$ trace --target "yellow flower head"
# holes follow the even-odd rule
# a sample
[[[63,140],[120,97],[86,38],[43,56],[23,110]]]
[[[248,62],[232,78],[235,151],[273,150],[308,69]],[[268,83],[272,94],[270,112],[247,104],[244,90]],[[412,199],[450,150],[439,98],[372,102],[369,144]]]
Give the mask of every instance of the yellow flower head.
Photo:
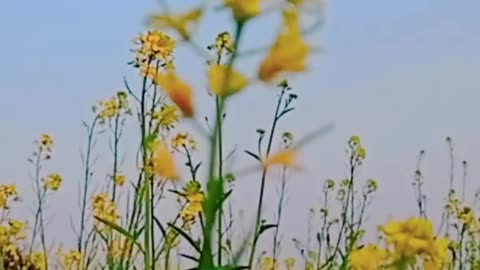
[[[155,111],[152,116],[152,117],[158,121],[158,125],[162,128],[164,128],[168,130],[174,127],[176,123],[178,123],[180,117],[179,114],[177,107],[171,105],[165,104],[163,104],[160,109],[160,110]]]
[[[116,224],[118,219],[120,218],[119,213],[118,215],[116,204],[109,198],[108,194],[104,193],[93,195],[92,200],[92,207],[94,216],[114,224]],[[102,230],[102,228],[106,230],[110,230],[111,228],[107,226],[101,226],[104,224],[96,220],[95,225],[96,230]]]
[[[154,60],[159,60],[168,61],[172,57],[175,46],[175,41],[171,37],[164,33],[160,31],[149,31],[142,35],[135,40],[135,43],[139,45],[139,48],[135,50],[137,54],[137,65],[141,65],[150,62]]]
[[[201,8],[196,8],[182,14],[166,14],[152,15],[148,18],[147,23],[150,26],[157,29],[166,29],[170,28],[175,30],[184,40],[188,40],[190,36],[190,26],[197,22],[201,17],[203,12]]]
[[[247,85],[248,81],[245,76],[238,72],[234,70],[229,71],[227,67],[223,65],[211,65],[208,72],[209,86],[214,93],[219,96],[226,96],[234,94],[240,91]],[[226,85],[227,81],[228,79],[228,85]]]
[[[46,269],[45,264],[46,266],[47,258],[44,252],[35,252],[33,253],[28,255],[25,262],[26,266],[24,269],[29,269],[42,270]]]
[[[152,143],[151,148],[153,154],[152,161],[153,172],[158,176],[166,179],[173,180],[178,179],[179,175],[172,155],[169,151],[166,144],[160,141],[156,141]]]
[[[228,7],[232,10],[233,15],[236,20],[240,22],[243,22],[253,17],[258,15],[260,12],[260,0],[224,0],[224,5]]]
[[[276,78],[281,72],[300,72],[306,70],[306,58],[311,48],[303,41],[298,22],[298,15],[296,9],[286,9],[283,15],[284,19],[285,29],[277,38],[266,58],[262,62],[257,76],[264,81],[270,81]]]
[[[44,149],[48,151],[49,153],[51,150],[52,145],[53,147],[53,141],[52,137],[48,134],[42,134],[39,141],[39,145],[40,149]]]
[[[374,270],[381,269],[381,267],[386,261],[388,257],[388,253],[384,250],[370,243],[369,245],[353,250],[349,256],[349,261],[351,266],[353,270]]]
[[[189,133],[181,132],[183,133],[179,133],[172,138],[172,146],[175,150],[179,151],[184,148],[190,149],[192,150],[196,150],[198,146],[197,143]]]
[[[59,174],[55,173],[51,173],[53,174],[49,174],[43,181],[43,186],[45,190],[49,190],[56,191],[58,190],[62,182],[62,178]]]
[[[3,184],[1,185],[0,186],[0,209],[9,209],[9,205],[8,204],[10,200],[11,199],[15,200],[18,199],[18,195],[16,185],[7,185]]]
[[[114,183],[118,186],[123,186],[126,181],[126,176],[124,175],[116,175],[113,179]]]
[[[185,117],[193,117],[194,113],[193,104],[192,90],[190,86],[185,82],[180,79],[175,73],[171,72],[165,72],[157,75],[154,82],[162,88],[167,94],[170,98],[180,109]]]

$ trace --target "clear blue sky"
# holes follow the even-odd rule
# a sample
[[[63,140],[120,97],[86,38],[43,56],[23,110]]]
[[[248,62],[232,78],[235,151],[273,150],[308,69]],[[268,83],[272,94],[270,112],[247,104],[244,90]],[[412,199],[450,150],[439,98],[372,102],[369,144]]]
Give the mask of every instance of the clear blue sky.
[[[382,222],[394,212],[401,217],[414,213],[413,194],[410,185],[419,149],[426,149],[425,171],[428,193],[433,196],[431,205],[439,202],[446,191],[448,178],[448,155],[445,137],[451,135],[456,143],[457,175],[460,176],[461,159],[470,161],[469,177],[472,188],[479,177],[480,128],[478,124],[480,93],[480,21],[478,0],[393,1],[375,0],[354,1],[334,0],[327,2],[325,26],[311,39],[326,51],[310,59],[310,72],[291,81],[300,95],[297,112],[289,117],[289,126],[281,126],[300,136],[313,128],[328,122],[336,123],[335,131],[312,144],[303,152],[308,171],[293,178],[290,183],[289,207],[291,218],[304,218],[307,208],[316,204],[322,180],[329,178],[342,179],[345,171],[345,146],[349,136],[355,134],[360,135],[367,149],[367,160],[360,178],[374,177],[380,181],[380,192],[371,214],[372,223]],[[51,0],[33,1],[0,1],[0,94],[0,121],[2,129],[0,136],[0,182],[16,181],[29,195],[27,158],[32,148],[31,142],[41,132],[52,132],[57,142],[54,159],[48,169],[60,171],[66,178],[65,191],[52,197],[52,209],[68,212],[81,168],[79,150],[84,144],[85,138],[81,121],[88,119],[90,105],[122,88],[122,76],[135,77],[134,71],[126,64],[130,59],[131,38],[143,30],[144,15],[159,8],[154,0],[80,1]],[[231,112],[227,124],[227,142],[238,142],[240,146],[255,146],[255,128],[267,125],[272,114],[275,91],[258,86],[249,89],[230,105]],[[183,49],[178,54],[178,66],[185,77],[203,82],[201,60]],[[253,46],[257,41],[269,44],[269,29],[275,29],[275,21],[262,21],[262,27],[248,27],[244,46]],[[219,32],[232,28],[225,22],[208,19],[202,23],[199,35],[203,46]],[[250,202],[256,196],[257,179],[243,179],[238,197]],[[304,222],[297,224],[292,220],[290,236],[302,237]],[[199,98],[200,113],[210,113],[208,98]],[[104,169],[99,168],[98,179],[103,181]],[[199,96],[205,96],[200,84]],[[227,18],[225,13],[217,19]],[[274,198],[273,188],[269,197]],[[174,6],[184,8],[182,3]]]

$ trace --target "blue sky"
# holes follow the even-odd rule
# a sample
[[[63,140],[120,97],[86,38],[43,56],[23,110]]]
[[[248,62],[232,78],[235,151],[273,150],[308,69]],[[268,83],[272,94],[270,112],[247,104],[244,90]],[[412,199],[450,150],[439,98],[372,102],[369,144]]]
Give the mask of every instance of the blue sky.
[[[309,72],[293,78],[291,84],[299,94],[298,109],[281,128],[300,136],[327,122],[335,122],[336,130],[304,149],[303,156],[308,171],[291,179],[288,210],[305,209],[291,213],[291,220],[305,219],[307,209],[317,203],[322,179],[344,177],[346,140],[353,134],[360,135],[367,149],[367,160],[359,177],[379,179],[380,192],[370,214],[372,223],[382,222],[394,212],[400,217],[414,213],[413,193],[410,185],[419,149],[426,149],[425,171],[427,192],[432,196],[432,205],[440,203],[448,182],[448,153],[444,138],[451,135],[455,141],[456,175],[460,176],[461,161],[465,159],[471,164],[469,174],[472,195],[476,187],[474,182],[480,175],[476,165],[480,163],[480,130],[478,123],[480,92],[480,50],[479,19],[480,2],[476,0],[452,1],[448,0],[424,1],[413,0],[395,1],[374,0],[356,1],[339,0],[327,2],[325,24],[321,30],[309,39],[325,50],[311,58]],[[55,195],[53,209],[70,212],[69,207],[81,169],[79,151],[84,144],[85,138],[81,120],[88,120],[91,104],[123,88],[122,77],[135,78],[135,72],[126,64],[130,59],[131,39],[144,29],[143,21],[146,14],[160,8],[154,0],[119,1],[70,1],[58,0],[30,1],[21,0],[0,2],[0,33],[2,37],[0,48],[0,121],[2,128],[0,135],[0,182],[17,182],[29,195],[27,159],[37,134],[51,131],[57,142],[54,159],[48,169],[60,171],[66,176],[65,192]],[[257,84],[248,89],[229,105],[230,114],[226,126],[227,143],[253,147],[255,143],[255,128],[267,126],[272,115],[276,91]],[[278,18],[272,17],[264,20],[253,21],[242,44],[243,48],[270,43]],[[201,59],[182,47],[177,53],[179,71],[199,88],[204,81]],[[220,32],[231,28],[227,21],[228,13],[212,14],[202,23],[198,35],[200,44],[205,45]],[[244,179],[239,186],[238,200],[251,201],[256,197],[257,179]],[[196,104],[201,114],[210,114],[211,102],[200,88]],[[305,229],[303,223],[291,222],[291,235],[301,236]],[[259,59],[240,63],[239,69],[249,74],[248,64]],[[195,1],[174,4],[174,8],[184,9]],[[272,188],[269,197],[273,207],[275,195]],[[98,169],[100,182],[104,169]]]

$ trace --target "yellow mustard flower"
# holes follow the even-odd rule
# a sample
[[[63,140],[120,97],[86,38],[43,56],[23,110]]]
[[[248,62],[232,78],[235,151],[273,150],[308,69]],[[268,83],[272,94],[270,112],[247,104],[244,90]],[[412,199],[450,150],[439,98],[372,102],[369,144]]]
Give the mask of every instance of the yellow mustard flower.
[[[172,180],[176,180],[179,176],[174,159],[172,155],[169,151],[166,144],[160,141],[156,141],[151,144],[152,156],[152,167],[154,174],[162,178]]]
[[[301,32],[299,28],[298,19],[298,15],[296,9],[286,9],[283,14],[285,27],[285,31],[278,36],[269,53],[260,66],[258,77],[264,81],[270,81],[276,78],[281,72],[300,72],[306,70],[306,59],[311,47],[303,41]]]
[[[18,197],[16,185],[9,185],[1,184],[0,187],[0,209],[9,209],[9,205],[8,204],[10,200],[11,199],[15,200],[19,198]]]
[[[177,107],[167,104],[163,104],[160,109],[154,112],[152,116],[152,118],[158,121],[158,125],[162,128],[164,128],[168,130],[174,127],[176,123],[178,123],[180,116]]]
[[[45,133],[40,136],[39,145],[39,146],[41,150],[45,150],[49,152],[51,151],[51,147],[52,147],[54,143],[52,138],[51,135]]]
[[[118,214],[116,204],[109,198],[108,194],[104,193],[93,195],[92,200],[92,207],[94,216],[111,223],[116,224],[118,219],[120,218],[120,215]],[[102,222],[96,221],[95,226],[97,230],[102,230],[102,228],[107,229],[105,230],[110,230],[111,228],[107,226],[102,226],[103,224]]]
[[[194,140],[191,134],[184,132],[183,132],[176,134],[172,139],[172,146],[175,150],[179,151],[183,148],[186,148],[192,150],[196,150],[198,146],[197,142]]]
[[[78,270],[81,268],[82,258],[82,253],[75,249],[71,249],[66,253],[65,253],[60,249],[59,249],[57,254],[60,258],[61,259],[62,269],[69,270]]]
[[[57,191],[61,185],[62,181],[62,177],[57,173],[51,173],[53,174],[49,174],[43,181],[43,186],[45,190],[48,190]]]
[[[201,18],[203,12],[201,8],[195,8],[185,13],[179,14],[164,14],[152,15],[148,17],[147,24],[150,26],[157,29],[166,29],[170,28],[175,30],[184,40],[188,40],[190,37],[190,30],[189,28]]]
[[[126,180],[126,176],[124,175],[116,175],[113,179],[113,183],[114,181],[115,185],[119,186],[123,186],[125,184]]]
[[[240,22],[244,22],[249,19],[253,17],[258,15],[260,12],[260,0],[224,0],[224,5],[228,7],[232,10],[233,15],[236,20]]]
[[[26,222],[18,220],[12,219],[11,218],[8,222],[10,228],[9,229],[10,235],[15,237],[16,239],[20,240],[25,238],[26,237],[25,232]]]
[[[353,270],[374,270],[381,269],[381,267],[386,261],[388,257],[388,253],[384,250],[373,244],[369,244],[369,245],[353,250],[350,254],[348,259]]]
[[[169,60],[172,56],[176,44],[174,40],[168,35],[163,32],[159,31],[149,31],[142,35],[135,40],[135,43],[139,45],[139,48],[135,50],[137,54],[137,65],[141,65],[147,63],[149,63],[154,60],[161,60],[165,61]]]
[[[215,49],[217,55],[223,55],[221,54],[225,52],[230,54],[233,50],[234,41],[230,33],[226,32],[221,32],[223,33],[218,34],[216,38],[215,43],[214,45],[208,47],[209,50]]]
[[[178,77],[174,72],[165,72],[157,75],[154,81],[156,84],[163,88],[163,89],[174,103],[179,107],[185,117],[193,117],[194,113],[193,104],[192,90],[190,86],[185,82]]]
[[[211,65],[208,72],[209,86],[214,93],[219,96],[226,96],[234,94],[241,90],[247,85],[248,81],[246,77],[242,74],[232,69],[230,71],[226,66],[222,65]],[[228,85],[226,84],[228,79]]]
[[[24,269],[46,270],[47,261],[47,257],[44,252],[35,252],[33,253],[28,255],[26,259],[26,265]]]

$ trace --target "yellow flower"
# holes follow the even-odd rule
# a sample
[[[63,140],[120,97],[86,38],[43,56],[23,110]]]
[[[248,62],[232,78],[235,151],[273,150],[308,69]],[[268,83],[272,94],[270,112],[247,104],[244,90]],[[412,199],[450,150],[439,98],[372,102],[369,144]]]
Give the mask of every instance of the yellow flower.
[[[294,150],[290,148],[279,152],[268,157],[263,161],[263,167],[266,168],[276,165],[281,165],[287,167],[295,167],[298,165],[296,164],[297,158],[297,152]]]
[[[238,72],[234,70],[230,70],[230,73],[227,67],[223,65],[212,65],[209,69],[208,74],[209,82],[209,86],[212,91],[219,96],[226,96],[234,94],[240,91],[246,86],[248,82],[245,76]],[[228,85],[226,84],[226,80],[228,80]]]
[[[168,14],[152,15],[148,18],[147,23],[150,26],[154,28],[161,29],[171,28],[178,32],[179,35],[185,40],[189,40],[189,27],[193,24],[197,22],[201,17],[203,12],[201,8],[195,8],[183,14]]]
[[[142,35],[135,40],[135,43],[141,46],[135,50],[137,54],[136,59],[138,65],[148,64],[154,60],[159,60],[168,61],[172,57],[175,46],[175,41],[171,37],[164,33],[160,31],[149,31]]]
[[[260,12],[260,0],[224,0],[224,5],[228,7],[232,10],[233,15],[236,20],[240,22],[243,22],[253,17],[258,15]]]
[[[51,147],[53,146],[53,141],[52,137],[48,134],[42,134],[40,138],[39,145],[40,143],[40,149],[46,149],[47,151],[51,151]]]
[[[159,126],[168,130],[174,127],[175,124],[178,123],[179,119],[179,113],[178,109],[174,106],[166,104],[165,104],[161,106],[160,110],[154,112],[152,116],[152,118],[158,120],[158,122]]]
[[[179,78],[175,73],[171,72],[165,72],[157,75],[154,81],[156,84],[163,88],[163,89],[174,103],[179,107],[185,117],[193,117],[194,113],[193,107],[193,103],[192,90],[190,86]]]
[[[57,191],[59,188],[62,182],[62,178],[59,174],[55,173],[51,173],[53,174],[50,174],[44,179],[43,184],[44,189],[47,190]]]
[[[9,204],[8,206],[9,199],[13,198],[13,200],[14,200],[18,199],[17,188],[16,190],[16,185],[7,185],[4,184],[0,185],[0,208],[3,209],[9,209]]]
[[[169,151],[166,144],[160,141],[155,141],[151,147],[153,155],[152,160],[153,172],[158,176],[167,179],[174,180],[178,179],[179,175],[173,157]]]
[[[73,249],[70,249],[68,253],[64,253],[60,247],[56,255],[60,257],[61,261],[62,267],[62,269],[69,270],[79,270],[81,266],[82,258],[82,253],[77,250]]]
[[[296,262],[295,258],[291,257],[290,257],[286,259],[285,258],[284,264],[285,262],[285,266],[287,270],[293,270],[295,266]]]
[[[258,77],[264,81],[270,81],[276,78],[281,72],[300,72],[305,70],[306,66],[306,58],[311,48],[303,41],[298,22],[298,15],[296,9],[289,9],[283,12],[284,17],[285,31],[278,36],[269,53],[260,66]]]
[[[9,233],[17,239],[24,239],[26,235],[25,236],[25,231],[26,223],[23,221],[11,219],[8,222],[10,228],[9,229]]]
[[[123,186],[126,180],[126,176],[124,175],[116,175],[113,180],[116,185],[119,186]]]
[[[27,267],[25,267],[25,269],[29,269],[42,270],[46,269],[47,258],[44,252],[35,252],[33,253],[28,255],[27,258],[26,263]]]
[[[106,193],[101,193],[93,196],[92,199],[92,203],[93,215],[108,222],[115,224],[120,217],[117,211],[116,203],[112,201]],[[97,221],[95,223],[95,228],[98,230],[102,230],[102,228],[108,230],[112,229],[108,226],[102,226],[104,223]]]
[[[381,267],[385,262],[389,254],[384,250],[370,243],[369,245],[353,250],[349,256],[349,261],[351,266],[353,270],[374,270],[381,269]]]
[[[180,151],[181,148],[186,147],[187,149],[196,150],[198,146],[197,147],[197,143],[189,133],[182,132],[184,133],[179,133],[172,138],[172,146],[175,150]]]
[[[218,34],[214,44],[213,46],[209,46],[208,49],[210,50],[214,48],[217,54],[220,55],[225,51],[228,53],[232,52],[233,50],[234,41],[231,35],[227,32],[223,32],[219,34]]]

